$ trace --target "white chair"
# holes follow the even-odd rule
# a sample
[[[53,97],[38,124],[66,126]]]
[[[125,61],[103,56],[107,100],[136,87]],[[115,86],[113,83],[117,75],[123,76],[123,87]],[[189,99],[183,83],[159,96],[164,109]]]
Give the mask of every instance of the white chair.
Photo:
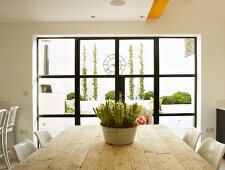
[[[12,149],[15,155],[18,162],[21,162],[22,161],[30,155],[37,150],[36,146],[32,143],[33,142],[27,139],[26,139],[20,143],[16,145],[14,145]]]
[[[9,150],[7,144],[8,140],[8,133],[13,132],[14,144],[16,144],[15,135],[14,127],[15,125],[16,115],[19,108],[18,106],[15,106],[11,107],[11,108],[7,115],[5,129],[5,144],[6,156],[8,164],[10,167],[10,163],[8,154],[11,150],[10,148]]]
[[[4,161],[7,168],[10,168],[10,165],[8,165],[7,157],[6,157],[5,142],[5,138],[4,140],[5,136],[5,126],[7,115],[7,110],[5,109],[1,109],[0,112],[0,129],[1,143],[1,147],[2,155],[1,153],[0,157],[4,157]]]
[[[195,128],[190,128],[192,129],[189,129],[186,133],[183,138],[183,141],[189,145],[193,150],[195,150],[197,142],[201,134],[201,130],[200,132],[199,130]]]
[[[221,143],[216,141],[216,140],[212,138],[209,138],[205,139],[199,148],[197,152],[200,155],[207,161],[215,168],[218,170],[219,170],[221,163],[225,150],[225,145]]]
[[[52,139],[53,139],[52,135],[47,131],[35,131],[34,133],[37,137],[41,147],[42,147],[48,142]]]

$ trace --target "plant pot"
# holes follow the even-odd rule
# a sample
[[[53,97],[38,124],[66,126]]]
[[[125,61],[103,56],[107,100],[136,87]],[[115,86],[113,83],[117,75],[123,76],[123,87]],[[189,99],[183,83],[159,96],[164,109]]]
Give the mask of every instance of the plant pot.
[[[103,136],[104,134],[105,143],[111,144],[114,145],[125,145],[133,143],[134,141],[135,136],[136,132],[137,126],[129,128],[114,128],[106,127],[102,126]]]

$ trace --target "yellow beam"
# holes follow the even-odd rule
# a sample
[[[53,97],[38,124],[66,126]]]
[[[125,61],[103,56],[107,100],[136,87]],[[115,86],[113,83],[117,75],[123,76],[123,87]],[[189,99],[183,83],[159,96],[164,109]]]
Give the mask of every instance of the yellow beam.
[[[158,18],[161,16],[167,5],[169,1],[170,0],[154,0],[153,4],[148,15],[147,19]]]

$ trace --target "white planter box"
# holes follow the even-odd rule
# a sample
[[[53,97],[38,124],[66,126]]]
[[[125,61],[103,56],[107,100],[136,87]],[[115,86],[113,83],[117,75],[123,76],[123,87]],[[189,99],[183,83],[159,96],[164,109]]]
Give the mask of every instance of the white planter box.
[[[81,112],[91,112],[89,111],[93,112],[93,108],[95,108],[99,106],[99,105],[103,103],[104,105],[106,101],[105,100],[101,100],[99,101],[81,101],[80,104],[80,108]]]
[[[164,105],[165,104],[161,105],[162,113],[193,113],[194,111],[194,104],[176,104]]]
[[[64,94],[44,93],[40,93],[39,96],[39,113],[42,114],[64,114],[65,112],[65,101],[66,95]]]
[[[161,116],[160,119],[160,124],[163,124],[170,128],[177,128],[181,129],[190,128],[194,126],[194,116]]]

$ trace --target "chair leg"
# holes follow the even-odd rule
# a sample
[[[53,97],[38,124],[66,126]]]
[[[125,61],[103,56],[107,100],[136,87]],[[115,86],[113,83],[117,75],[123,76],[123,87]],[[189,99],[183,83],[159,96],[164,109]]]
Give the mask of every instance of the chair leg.
[[[7,141],[8,143],[7,138],[7,130],[5,133],[5,142],[4,140],[5,147],[4,145],[5,149],[6,159],[8,167],[10,168],[10,163],[8,153],[8,148]]]
[[[8,170],[10,168],[8,164],[8,162],[6,156],[5,148],[4,143],[5,142],[4,139],[4,134],[2,131],[1,137],[2,151],[4,159],[5,164]]]
[[[16,137],[15,128],[13,128],[13,132],[14,144],[14,145],[18,144],[16,142]]]

